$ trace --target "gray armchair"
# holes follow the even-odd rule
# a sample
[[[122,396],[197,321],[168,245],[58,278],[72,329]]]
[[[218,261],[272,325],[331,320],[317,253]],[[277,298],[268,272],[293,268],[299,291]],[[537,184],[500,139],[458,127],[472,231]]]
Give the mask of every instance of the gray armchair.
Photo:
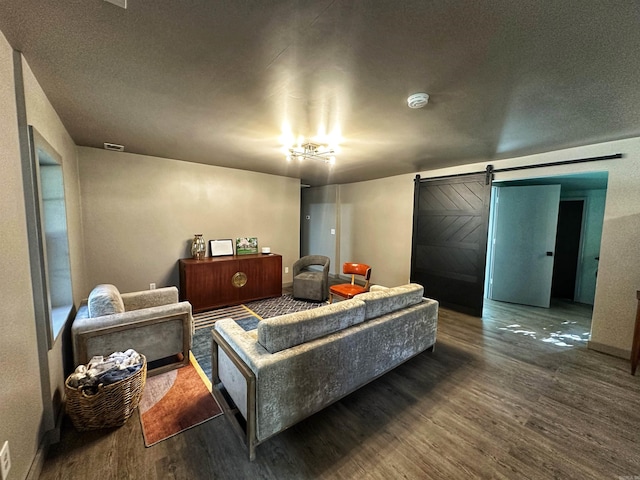
[[[94,288],[88,298],[81,303],[71,328],[74,360],[76,365],[85,364],[95,355],[108,355],[116,351],[124,351],[131,348],[144,355],[148,363],[148,375],[152,375],[188,364],[194,326],[193,323],[191,303],[178,301],[178,291],[176,287],[170,287],[120,294],[115,286],[104,284]]]
[[[329,287],[328,276],[330,261],[328,257],[320,255],[309,255],[301,258],[293,264],[293,297],[299,299],[303,299],[321,302],[327,299],[329,295]],[[318,268],[309,268],[314,266]]]

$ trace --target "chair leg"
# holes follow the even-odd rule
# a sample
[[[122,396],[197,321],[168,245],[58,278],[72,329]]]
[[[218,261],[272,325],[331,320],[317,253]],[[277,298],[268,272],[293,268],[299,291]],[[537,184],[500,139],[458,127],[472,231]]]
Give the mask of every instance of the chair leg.
[[[331,304],[333,299],[333,295],[330,291],[329,296],[329,304]]]

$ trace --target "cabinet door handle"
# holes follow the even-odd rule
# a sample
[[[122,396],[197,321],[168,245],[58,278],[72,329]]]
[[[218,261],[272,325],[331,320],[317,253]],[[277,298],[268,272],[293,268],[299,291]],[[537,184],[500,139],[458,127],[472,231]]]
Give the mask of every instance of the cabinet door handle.
[[[243,272],[239,271],[234,274],[232,278],[232,285],[237,288],[240,288],[244,286],[247,282],[247,275]]]
[[[546,256],[551,257],[553,257],[553,252],[551,251],[547,251],[546,254]]]

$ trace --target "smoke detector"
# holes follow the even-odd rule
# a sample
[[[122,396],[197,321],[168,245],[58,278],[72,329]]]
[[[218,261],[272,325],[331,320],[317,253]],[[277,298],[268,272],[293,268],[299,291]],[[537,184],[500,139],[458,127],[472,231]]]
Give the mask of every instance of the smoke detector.
[[[407,100],[409,108],[415,109],[422,108],[427,105],[430,96],[426,93],[416,93],[409,96]]]

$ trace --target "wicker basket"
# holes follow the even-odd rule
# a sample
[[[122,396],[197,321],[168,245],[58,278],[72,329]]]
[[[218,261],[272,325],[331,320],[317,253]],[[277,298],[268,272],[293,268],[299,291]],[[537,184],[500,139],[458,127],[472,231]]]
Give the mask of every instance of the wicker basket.
[[[142,368],[127,378],[106,386],[98,385],[98,392],[92,395],[87,395],[82,387],[76,388],[69,386],[69,378],[65,381],[66,403],[66,412],[70,417],[76,429],[80,431],[92,430],[111,427],[122,426],[133,413],[138,406],[146,382],[147,364],[145,356],[140,354],[143,363]]]

